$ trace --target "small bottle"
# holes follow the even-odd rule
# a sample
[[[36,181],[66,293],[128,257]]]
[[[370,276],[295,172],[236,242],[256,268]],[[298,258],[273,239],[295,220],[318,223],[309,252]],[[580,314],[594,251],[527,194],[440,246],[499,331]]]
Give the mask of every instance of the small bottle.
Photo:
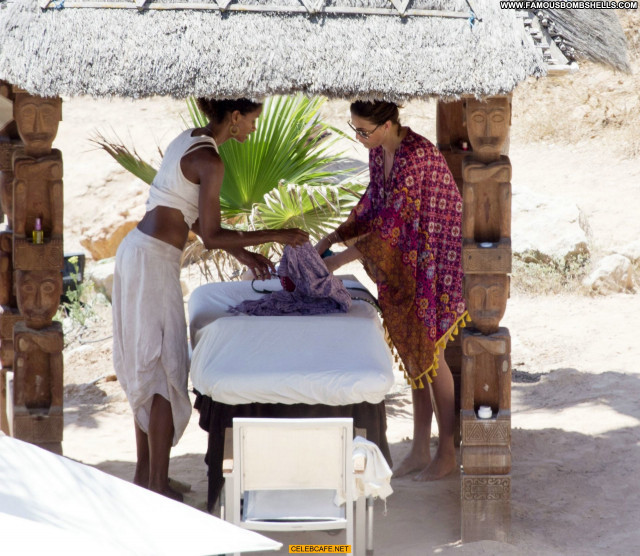
[[[42,228],[42,223],[41,218],[36,218],[35,223],[35,228],[32,233],[33,244],[44,244],[44,238]]]
[[[468,143],[466,141],[462,141],[461,144],[461,150],[466,151],[468,151]]]

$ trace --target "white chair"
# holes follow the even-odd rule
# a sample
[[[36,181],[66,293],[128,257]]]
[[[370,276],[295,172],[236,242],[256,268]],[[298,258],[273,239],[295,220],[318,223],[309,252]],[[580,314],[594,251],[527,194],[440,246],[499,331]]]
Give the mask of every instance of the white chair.
[[[231,444],[229,434],[225,439],[225,454],[223,465],[225,484],[221,499],[221,517],[243,528],[260,531],[300,531],[345,529],[345,544],[351,545],[354,553],[364,555],[365,541],[364,497],[357,501],[354,520],[354,467],[363,470],[367,462],[354,461],[352,447],[353,423],[351,418],[294,419],[234,418]],[[354,522],[357,521],[357,543],[354,547]]]

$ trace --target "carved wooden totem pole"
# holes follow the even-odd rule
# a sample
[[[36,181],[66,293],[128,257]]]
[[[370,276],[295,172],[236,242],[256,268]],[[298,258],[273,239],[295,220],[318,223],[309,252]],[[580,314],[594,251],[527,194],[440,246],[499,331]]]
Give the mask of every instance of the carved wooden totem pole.
[[[15,98],[11,85],[5,82],[0,81],[0,101],[3,105],[2,118],[0,125],[0,204],[2,211],[7,218],[8,226],[0,232],[0,360],[1,364],[0,375],[0,430],[6,434],[11,433],[8,412],[12,405],[7,398],[7,387],[13,376],[13,326],[19,320],[19,316],[13,286],[13,261],[12,252],[13,248],[12,215],[13,167],[12,159],[14,152],[24,146],[19,137],[13,116],[13,105]]]
[[[460,420],[461,456],[463,470],[461,490],[462,504],[462,541],[469,542],[486,539],[506,540],[510,529],[510,399],[511,387],[510,338],[508,330],[499,326],[509,294],[509,274],[511,270],[511,165],[507,154],[511,110],[510,97],[500,96],[481,101],[470,99],[438,104],[437,115],[438,146],[445,157],[463,197],[463,260],[465,297],[472,322],[460,335],[460,340],[447,349],[447,358],[453,372],[456,389],[456,410]]]
[[[0,131],[0,147],[11,153],[1,158],[0,200],[8,222],[6,229],[0,233],[0,300],[2,304],[0,319],[0,357],[4,371],[11,369],[13,373],[13,399],[5,400],[4,413],[0,415],[13,437],[40,445],[56,452],[61,452],[63,425],[63,335],[60,323],[52,320],[59,304],[62,291],[63,245],[63,206],[62,157],[60,152],[51,148],[61,117],[61,99],[37,97],[19,89],[6,86],[8,96],[13,102],[13,119],[19,140],[8,127]]]
[[[462,331],[461,423],[462,497],[462,541],[469,542],[485,539],[506,541],[510,532],[511,408],[511,390],[510,335],[507,329],[499,326],[509,295],[509,275],[511,267],[511,166],[509,158],[501,153],[508,138],[511,114],[510,97],[500,96],[481,101],[471,98],[464,100],[464,118],[468,135],[470,152],[462,161],[463,205],[463,243],[462,252],[465,296],[472,325]]]

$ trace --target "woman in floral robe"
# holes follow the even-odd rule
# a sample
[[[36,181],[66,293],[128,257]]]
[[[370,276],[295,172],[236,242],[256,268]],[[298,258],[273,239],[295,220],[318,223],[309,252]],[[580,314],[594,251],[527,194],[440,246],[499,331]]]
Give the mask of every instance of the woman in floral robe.
[[[461,240],[462,199],[444,157],[430,141],[400,124],[398,106],[391,102],[356,102],[351,105],[352,126],[358,139],[369,151],[370,185],[348,218],[337,230],[321,240],[316,247],[321,254],[333,243],[355,240],[346,250],[324,260],[331,271],[356,258],[362,258],[365,268],[378,287],[379,302],[389,335],[403,363],[407,380],[413,387],[414,417],[414,438],[410,454],[393,472],[398,477],[418,470],[417,480],[432,480],[442,478],[456,468],[456,462],[453,438],[454,414],[454,392],[452,375],[443,355],[447,343],[468,318],[462,291]],[[439,440],[437,451],[432,461],[429,448],[433,410],[438,418]]]

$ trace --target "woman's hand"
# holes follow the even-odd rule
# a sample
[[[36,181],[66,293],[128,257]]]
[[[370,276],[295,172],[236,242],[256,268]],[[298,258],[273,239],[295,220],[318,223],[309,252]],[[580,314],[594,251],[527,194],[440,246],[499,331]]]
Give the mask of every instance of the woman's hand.
[[[275,274],[276,272],[274,264],[269,259],[258,253],[251,252],[245,249],[235,249],[231,250],[226,250],[242,264],[246,266],[251,272],[255,278],[264,280],[270,278],[271,274]]]
[[[291,228],[289,229],[283,229],[275,231],[274,236],[274,241],[286,245],[290,245],[294,247],[300,246],[309,241],[309,235],[307,232],[297,228]]]

